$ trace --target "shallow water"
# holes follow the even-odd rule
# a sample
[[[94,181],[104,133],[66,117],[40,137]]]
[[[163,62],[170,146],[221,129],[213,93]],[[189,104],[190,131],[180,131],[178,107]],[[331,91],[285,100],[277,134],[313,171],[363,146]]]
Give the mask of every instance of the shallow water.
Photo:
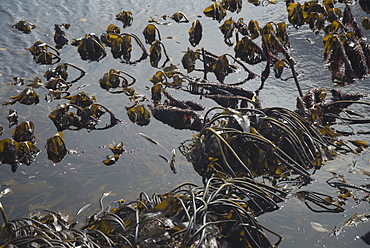
[[[72,86],[71,95],[81,91],[96,96],[97,101],[113,111],[124,123],[103,131],[64,131],[65,141],[70,152],[60,163],[55,164],[47,159],[45,147],[46,140],[57,132],[48,115],[61,101],[43,102],[44,88],[36,90],[41,97],[39,105],[24,106],[18,103],[0,107],[0,124],[6,128],[1,138],[12,137],[6,118],[9,108],[17,109],[20,117],[19,123],[23,121],[31,121],[35,123],[36,144],[41,151],[36,160],[29,167],[21,165],[16,173],[11,173],[9,165],[0,165],[0,177],[1,190],[8,186],[13,192],[0,199],[11,220],[47,209],[59,210],[74,219],[78,209],[87,204],[93,205],[83,212],[90,214],[100,208],[98,201],[103,192],[113,192],[104,200],[108,204],[119,199],[134,200],[141,191],[152,193],[162,193],[185,181],[201,184],[201,179],[188,162],[177,151],[176,166],[179,172],[176,176],[159,155],[169,157],[171,149],[177,149],[181,141],[191,138],[194,132],[186,130],[175,130],[152,118],[149,126],[141,127],[134,124],[127,118],[125,106],[131,103],[127,96],[119,94],[110,94],[99,87],[99,79],[110,69],[124,70],[137,78],[134,88],[139,93],[150,96],[148,89],[152,84],[149,80],[157,70],[146,60],[136,65],[123,64],[112,58],[111,53],[99,62],[90,62],[81,60],[75,47],[69,45],[61,49],[62,62],[69,62],[82,68],[88,73]],[[114,16],[122,10],[132,11],[134,18],[133,25],[123,31],[136,34],[143,40],[142,31],[151,19],[181,11],[192,21],[199,19],[203,26],[203,38],[199,46],[217,54],[233,53],[233,49],[224,44],[222,34],[218,28],[221,24],[203,15],[203,9],[213,2],[203,0],[181,1],[152,1],[147,0],[135,1],[72,1],[68,0],[55,2],[28,0],[20,1],[2,0],[0,7],[0,98],[2,102],[19,93],[25,86],[12,86],[12,76],[24,77],[27,83],[36,77],[42,78],[46,69],[56,67],[36,64],[27,50],[37,39],[53,45],[54,24],[67,22],[72,25],[67,31],[68,40],[82,37],[88,33],[102,34],[110,23],[121,26]],[[260,223],[285,237],[280,247],[295,247],[299,244],[304,247],[330,247],[347,245],[364,246],[361,240],[354,240],[369,230],[369,223],[361,223],[356,227],[347,228],[337,237],[328,236],[330,232],[319,232],[311,227],[311,222],[322,223],[329,231],[355,213],[368,211],[369,204],[364,202],[359,205],[349,201],[344,214],[314,214],[299,199],[293,198],[283,204],[283,209],[259,217]],[[315,35],[306,27],[296,29],[289,25],[292,54],[297,63],[296,68],[300,74],[299,79],[304,92],[311,88],[321,87],[329,89],[338,87],[331,82],[331,75],[324,65],[322,57],[322,35]],[[359,168],[368,169],[369,152],[365,151],[361,156],[344,155],[329,163],[313,177],[317,180],[306,189],[336,195],[336,190],[328,186],[324,181],[332,176],[329,170],[347,174],[345,178],[354,183],[364,178],[360,173],[348,174],[349,166],[355,160]],[[270,76],[260,94],[263,107],[283,107],[294,109],[298,93],[293,80],[281,81]],[[159,27],[164,44],[174,64],[181,68],[181,55],[190,46],[187,33],[191,23],[173,24]],[[236,20],[242,16],[247,23],[251,18],[257,20],[261,26],[270,21],[288,21],[284,2],[256,7],[245,1],[240,14],[228,12],[227,19],[231,16]],[[101,162],[111,153],[107,145],[123,141],[126,151],[115,165],[106,166]],[[19,20],[28,20],[38,26],[29,35],[10,27]],[[369,92],[369,78],[340,89],[346,92]],[[175,93],[182,99],[194,99],[207,107],[215,106],[213,102],[182,93]],[[255,78],[242,86],[249,90],[257,90],[261,81]],[[143,133],[159,142],[164,148],[151,143],[137,133]],[[252,70],[260,74],[265,66],[252,66]],[[363,15],[357,3],[354,7],[354,14]],[[241,79],[246,76],[242,73],[225,80]],[[139,56],[138,47],[134,47],[133,57]],[[369,141],[369,137],[360,135],[355,138]],[[358,127],[368,132],[368,126]],[[194,72],[193,76],[203,76]],[[308,37],[313,44],[306,42]]]

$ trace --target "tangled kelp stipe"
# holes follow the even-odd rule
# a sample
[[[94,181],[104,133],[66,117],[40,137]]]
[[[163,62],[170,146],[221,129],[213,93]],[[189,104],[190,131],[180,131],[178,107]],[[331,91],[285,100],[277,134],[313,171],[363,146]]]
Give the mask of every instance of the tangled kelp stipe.
[[[104,194],[100,200],[102,211],[90,217],[87,224],[80,229],[74,228],[76,223],[68,223],[66,218],[59,213],[50,211],[44,216],[35,215],[31,217],[11,221],[7,220],[3,211],[5,222],[1,235],[3,242],[1,247],[28,247],[32,246],[43,247],[179,247],[276,247],[283,238],[259,224],[255,217],[266,212],[270,212],[279,209],[278,203],[283,201],[288,196],[287,192],[257,182],[248,178],[223,179],[218,177],[209,179],[205,187],[200,187],[192,183],[184,183],[164,194],[154,194],[151,198],[145,193],[141,193],[138,199],[129,203],[119,202],[119,206],[109,211],[104,211],[102,201]],[[265,230],[276,236],[275,246],[273,246],[265,234]]]
[[[301,116],[294,112],[283,108],[247,109],[233,109],[216,107],[209,110],[204,117],[207,121],[199,134],[195,135],[190,143],[184,142],[180,149],[193,165],[195,169],[205,180],[215,174],[222,174],[233,177],[245,177],[252,178],[263,176],[271,179],[273,185],[280,181],[295,181],[300,184],[305,184],[312,181],[311,174],[322,166],[325,159],[335,156],[334,144]],[[212,118],[208,119],[208,114],[217,111]]]

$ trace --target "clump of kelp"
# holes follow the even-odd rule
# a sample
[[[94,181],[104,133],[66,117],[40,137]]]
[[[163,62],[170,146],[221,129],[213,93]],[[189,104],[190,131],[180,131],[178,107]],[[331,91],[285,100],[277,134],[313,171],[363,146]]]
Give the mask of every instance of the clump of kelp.
[[[330,140],[324,136],[316,129],[295,112],[282,108],[250,109],[230,109],[217,107],[210,110],[220,110],[204,126],[200,133],[196,135],[188,146],[183,145],[183,153],[193,165],[196,171],[205,179],[217,172],[235,177],[246,177],[253,178],[264,175],[266,177],[271,176],[274,180],[300,183],[304,184],[311,181],[309,170],[315,170],[320,168],[327,157],[332,157],[335,152]]]
[[[179,148],[203,179],[204,185],[200,186],[190,183],[183,183],[167,193],[149,196],[142,192],[138,199],[128,203],[119,200],[116,207],[105,209],[102,202],[107,193],[100,198],[101,211],[90,216],[83,227],[76,229],[76,222],[69,223],[67,218],[60,213],[52,211],[10,221],[0,203],[0,209],[5,223],[1,230],[1,247],[240,247],[277,247],[282,240],[281,236],[256,221],[259,215],[279,209],[279,204],[292,194],[302,200],[313,212],[343,212],[346,199],[352,198],[357,202],[370,202],[369,185],[350,184],[341,175],[335,175],[326,182],[339,190],[337,197],[305,190],[293,191],[313,181],[312,175],[324,165],[325,161],[332,159],[339,153],[359,153],[369,145],[360,140],[341,141],[340,134],[353,135],[334,130],[330,126],[341,121],[347,125],[370,122],[367,117],[346,109],[353,104],[370,105],[360,101],[364,94],[348,94],[338,90],[312,89],[304,94],[299,84],[294,60],[290,53],[290,42],[286,23],[267,22],[262,28],[255,19],[245,23],[243,18],[226,20],[219,28],[228,47],[234,46],[234,54],[216,54],[202,47],[194,50],[188,48],[180,61],[186,73],[173,64],[166,65],[171,60],[163,43],[158,25],[166,25],[172,21],[183,23],[191,22],[183,12],[177,12],[170,16],[164,15],[160,20],[152,19],[142,33],[146,42],[141,41],[137,34],[121,32],[121,28],[111,23],[102,35],[92,33],[73,39],[70,44],[75,46],[82,60],[100,61],[109,56],[105,48],[110,47],[112,57],[127,65],[136,65],[149,58],[150,65],[159,69],[150,80],[153,84],[150,97],[137,93],[134,89],[136,78],[125,71],[112,68],[98,80],[101,88],[112,94],[125,94],[132,102],[126,107],[128,118],[134,123],[141,126],[149,125],[151,116],[174,128],[198,131],[191,140],[184,141]],[[68,154],[63,132],[67,130],[106,130],[122,122],[112,111],[97,102],[96,98],[81,91],[71,96],[69,89],[87,73],[71,63],[62,63],[45,72],[46,83],[37,77],[19,94],[6,101],[3,105],[31,105],[39,103],[38,87],[47,88],[45,102],[65,100],[48,115],[58,132],[46,141],[47,157],[56,164]],[[303,4],[287,1],[288,21],[296,27],[306,24],[317,34],[324,29],[324,59],[332,73],[333,82],[344,85],[367,76],[370,58],[369,46],[347,3],[343,12],[335,6],[336,0],[308,1]],[[11,137],[0,141],[0,161],[11,165],[14,173],[20,163],[29,165],[40,151],[35,145],[33,122],[22,122],[19,126],[16,110],[9,110],[9,127],[16,125]],[[287,80],[293,78],[299,94],[296,111],[278,107],[263,108],[259,99],[259,94],[272,70],[276,79]],[[59,50],[69,43],[66,32],[70,24],[55,24],[54,47],[38,40],[28,49],[37,64],[54,65],[61,61]],[[203,14],[220,22],[226,17],[228,11],[238,13],[242,7],[241,0],[222,0],[204,8]],[[194,101],[176,99],[171,92],[176,90],[211,99],[220,106],[209,108],[202,117],[203,105]],[[191,46],[196,47],[202,39],[203,27],[199,20],[193,20],[188,33]],[[123,142],[108,147],[114,153],[102,161],[106,165],[114,165],[125,151]],[[370,214],[357,214],[334,229],[333,234],[338,235],[344,227],[366,220]],[[134,24],[131,11],[123,11],[115,16],[125,28]],[[258,78],[262,81],[257,91],[250,91],[240,86],[246,82]],[[24,20],[12,26],[28,34],[35,26]],[[227,76],[238,72],[246,73],[245,78],[239,82],[227,82]],[[67,68],[74,68],[80,73],[74,80],[68,80]],[[259,74],[248,67],[265,62],[264,70]],[[248,0],[255,5],[274,4],[275,1]],[[142,52],[139,58],[131,58],[133,48]],[[174,151],[169,165],[176,174]],[[15,85],[23,85],[25,80],[14,76]],[[370,8],[366,2],[360,1],[361,6],[368,14]],[[218,82],[208,80],[208,73],[213,73]],[[276,236],[276,241],[271,242],[266,233]],[[195,72],[203,72],[203,77],[191,76]],[[367,243],[369,234],[360,237]],[[154,143],[159,144],[146,135],[141,135]],[[0,192],[0,198],[10,191]],[[329,91],[333,98],[326,97]],[[289,74],[283,71],[290,68]]]
[[[351,12],[350,1],[342,1],[346,3],[344,11],[335,7],[336,1],[328,0],[322,2],[314,1],[308,1],[301,4],[294,1],[287,1],[288,20],[294,25],[298,27],[307,24],[317,34],[323,30],[326,34],[323,40],[324,48],[324,59],[328,67],[332,72],[332,78],[333,82],[343,85],[351,83],[355,80],[363,78],[367,76],[370,63],[370,48],[362,31],[359,24]],[[362,8],[366,13],[370,4],[366,1],[359,1]]]
[[[1,163],[11,164],[11,169],[14,173],[20,164],[30,165],[33,162],[40,151],[35,145],[34,126],[33,122],[27,121],[21,123],[14,128],[12,132],[12,138],[6,138],[0,141],[0,159]],[[11,112],[9,116],[14,112],[10,111]]]
[[[126,203],[122,200],[115,202],[116,206],[104,208],[103,198],[109,195],[109,192],[103,194],[99,201],[101,208],[100,212],[91,215],[84,226],[76,229],[77,222],[68,222],[68,217],[58,212],[47,210],[45,215],[33,215],[28,218],[9,220],[0,204],[0,209],[5,222],[0,233],[2,247],[27,247],[31,246],[44,247],[211,247],[277,247],[283,238],[278,234],[257,222],[256,216],[279,209],[279,203],[288,198],[289,193],[285,187],[270,186],[247,177],[227,178],[219,175],[209,178],[204,186],[198,186],[192,183],[184,183],[164,194],[154,194],[150,197],[143,191],[136,200]],[[312,210],[316,212],[329,212],[336,213],[345,211],[342,206],[348,197],[356,197],[356,192],[370,193],[367,185],[359,186],[348,183],[337,175],[327,181],[329,185],[340,189],[341,193],[337,198],[316,192],[306,191],[301,191],[294,193]],[[335,228],[333,234],[338,235],[343,228],[367,221],[370,214],[356,214]],[[266,236],[266,232],[276,238],[273,242]],[[368,242],[367,233],[361,237],[364,241]],[[369,195],[360,199],[364,201],[370,201]],[[10,189],[5,189],[0,196],[8,193]],[[77,214],[86,209],[84,206]]]
[[[80,229],[74,229],[75,223],[68,223],[65,217],[59,213],[50,211],[44,216],[35,216],[18,220],[6,221],[2,231],[2,238],[4,245],[13,245],[17,247],[26,247],[33,245],[51,247],[55,246],[64,247],[200,247],[274,247],[264,233],[265,229],[276,236],[276,246],[281,242],[281,237],[258,223],[255,217],[266,212],[274,211],[279,208],[277,204],[286,198],[287,193],[276,188],[262,184],[248,178],[241,178],[225,179],[218,177],[211,178],[203,188],[190,183],[185,183],[164,194],[155,194],[151,197],[142,192],[138,199],[129,203],[119,202],[119,206],[107,212],[103,208],[102,200],[106,194],[102,195],[101,202],[102,211],[90,217],[88,223]]]

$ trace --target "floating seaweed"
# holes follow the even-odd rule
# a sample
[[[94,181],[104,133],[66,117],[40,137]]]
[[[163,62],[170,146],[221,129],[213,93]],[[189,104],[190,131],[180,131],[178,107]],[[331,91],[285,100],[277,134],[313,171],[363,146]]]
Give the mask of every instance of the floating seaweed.
[[[187,75],[180,75],[184,80],[188,81],[188,85],[183,90],[195,95],[198,95],[210,98],[215,101],[220,105],[224,107],[236,108],[238,104],[242,107],[247,107],[248,103],[252,104],[257,108],[261,107],[256,93],[237,86],[218,83],[215,83],[204,79],[191,77]]]
[[[116,20],[118,20],[122,22],[123,24],[123,28],[124,28],[128,27],[132,25],[133,19],[132,12],[128,11],[123,11],[119,13],[116,16]]]
[[[29,22],[25,20],[21,20],[16,23],[17,24],[12,25],[12,27],[17,29],[18,30],[23,32],[24,33],[29,34],[36,26],[36,25]]]
[[[69,41],[67,37],[66,36],[65,30],[67,30],[70,26],[70,24],[68,23],[65,23],[61,24],[55,24],[54,29],[55,30],[54,37],[54,42],[56,43],[56,47],[57,49],[61,49],[64,45],[68,44]]]
[[[120,28],[112,24],[107,27],[106,32],[101,35],[101,41],[108,46],[111,47],[111,52],[114,58],[116,59],[120,58],[121,62],[131,64],[135,64],[147,58],[148,54],[141,40],[134,34],[124,33],[120,33]],[[142,54],[140,58],[134,61],[131,61],[132,42],[131,41],[132,37],[138,45],[142,51]],[[147,38],[144,33],[145,38]]]
[[[361,123],[367,123],[370,121],[365,118],[357,119],[355,118],[341,117],[340,114],[345,112],[345,109],[354,104],[361,104],[368,105],[368,103],[359,100],[367,95],[365,94],[355,93],[351,94],[345,93],[335,89],[330,90],[332,97],[331,99],[327,99],[328,90],[322,88],[320,89],[314,89],[310,90],[302,97],[297,97],[297,112],[302,116],[309,119],[313,123],[326,126],[334,124],[337,119],[344,121],[350,124]],[[362,115],[357,114],[358,117]]]
[[[102,33],[100,37],[101,40],[105,45],[110,47],[112,45],[112,41],[117,38],[121,31],[121,29],[117,26],[113,25],[115,24],[109,24],[107,28],[105,33]]]
[[[123,147],[124,147],[123,142],[119,142],[118,144],[114,145],[110,145],[109,147],[110,149],[114,155],[113,156],[107,155],[106,160],[103,160],[103,163],[108,166],[115,164],[118,160],[120,156],[125,150]]]
[[[20,142],[25,141],[29,141],[34,142],[35,137],[34,136],[34,123],[30,121],[26,121],[21,123],[14,128],[12,132],[12,136],[15,141]]]
[[[203,30],[202,25],[199,20],[197,20],[193,22],[191,27],[188,32],[189,34],[189,40],[190,44],[194,47],[198,45],[200,42],[202,38],[202,32]]]
[[[45,71],[44,76],[47,80],[50,80],[52,78],[61,77],[64,81],[65,79],[66,83],[71,84],[81,79],[86,73],[84,70],[70,63],[63,63],[53,68],[55,69],[47,69],[49,70]],[[68,67],[71,67],[77,69],[79,72],[80,70],[80,76],[74,79],[67,82],[66,80],[68,79]]]
[[[127,107],[127,114],[130,120],[134,123],[140,126],[145,126],[149,124],[150,122],[150,112],[141,104],[139,104],[132,107]]]
[[[83,60],[87,60],[98,61],[102,59],[107,55],[103,44],[99,38],[95,33],[89,33],[91,34],[87,34],[82,38],[74,39],[71,44],[72,45],[77,47],[78,52]]]
[[[169,125],[177,129],[188,129],[193,130],[200,131],[203,121],[200,115],[193,111],[192,110],[184,109],[177,107],[170,106],[166,105],[158,104],[156,105],[150,105],[150,107],[153,117],[159,120],[164,123]]]
[[[163,90],[163,94],[165,95],[168,100],[168,101],[166,100],[164,104],[167,105],[184,109],[190,109],[196,111],[201,111],[205,109],[205,107],[193,101],[187,100],[188,101],[180,100],[176,99],[165,90]]]
[[[190,22],[188,18],[183,12],[179,11],[178,11],[170,15],[162,15],[160,18],[160,20],[154,19],[156,18],[152,18],[147,22],[152,22],[156,23],[160,25],[170,25],[171,23],[170,19],[171,20],[175,21],[177,23],[186,23]]]
[[[368,75],[369,59],[370,54],[369,45],[364,38],[363,32],[358,24],[351,11],[351,7],[347,4],[343,12],[339,9],[334,7],[334,2],[329,1],[321,3],[313,1],[303,3],[287,3],[288,19],[290,23],[296,26],[300,26],[307,24],[317,34],[322,30],[326,33],[323,39],[324,49],[324,59],[328,67],[332,72],[332,78],[333,82],[342,85],[350,84],[356,80],[364,78]],[[365,7],[365,3],[359,4]],[[324,24],[328,21],[328,25]]]
[[[55,110],[50,113],[49,117],[53,122],[59,132],[67,129],[72,130],[79,130],[84,128],[90,130],[103,130],[108,129],[114,126],[121,121],[108,109],[102,105],[95,102],[95,98],[90,98],[86,93],[82,92],[78,94],[73,96],[67,96],[66,98],[70,100],[70,104],[62,104]],[[99,123],[100,118],[107,113],[110,117],[110,121],[105,126],[101,127],[96,127]],[[71,112],[69,108],[77,110],[75,112]]]
[[[4,245],[25,245],[29,244],[70,246],[75,247],[76,242],[81,245],[112,246],[133,247],[140,246],[174,247],[180,245],[186,247],[214,244],[230,247],[240,246],[245,247],[274,247],[271,243],[264,232],[266,230],[277,237],[276,246],[281,242],[282,237],[259,224],[255,217],[265,212],[275,211],[279,208],[278,203],[284,200],[288,194],[285,192],[245,178],[224,179],[218,178],[211,178],[203,188],[191,183],[184,183],[164,194],[154,194],[151,198],[143,191],[137,200],[127,203],[120,202],[119,206],[108,212],[104,211],[103,198],[110,193],[104,193],[100,199],[101,212],[91,216],[85,226],[80,229],[74,228],[75,223],[69,223],[66,217],[60,213],[49,211],[45,216],[34,215],[30,218],[11,220],[4,218],[5,224],[1,234]],[[48,238],[53,235],[53,239]],[[1,212],[6,216],[5,212]]]
[[[370,217],[370,215],[369,213],[365,214],[360,213],[356,213],[346,220],[341,223],[335,228],[333,230],[331,234],[337,236],[341,233],[343,228],[346,227],[355,226],[359,223],[362,222],[367,222]],[[362,239],[365,239],[365,235],[364,238]],[[367,242],[369,241],[364,241]]]
[[[9,122],[9,127],[10,129],[13,125],[17,125],[18,123],[18,119],[19,119],[17,111],[13,109],[9,109],[9,113],[7,118]]]
[[[3,105],[7,105],[10,104],[12,105],[18,102],[22,104],[28,105],[37,104],[39,103],[39,96],[34,90],[32,87],[27,87],[29,88],[26,88],[18,95],[11,97],[12,100],[4,102]]]
[[[240,0],[224,0],[221,2],[223,6],[225,9],[231,11],[229,12],[234,12],[238,13],[240,12],[242,8],[242,3],[244,3]]]
[[[194,136],[190,144],[181,146],[181,151],[193,165],[195,170],[202,176],[204,180],[220,172],[232,177],[242,177],[254,178],[262,176],[270,177],[273,184],[280,180],[296,181],[303,184],[309,183],[312,179],[309,171],[314,171],[322,166],[325,158],[322,154],[325,150],[329,158],[335,154],[332,150],[330,141],[295,112],[283,108],[249,109],[241,109],[235,110],[217,107],[207,111],[220,109],[221,112],[208,119],[208,113],[205,117],[206,121],[199,134]]]
[[[113,57],[129,65],[135,64],[149,57],[153,67],[161,67],[151,79],[151,99],[153,104],[149,106],[153,117],[175,128],[197,131],[192,140],[181,143],[180,150],[203,179],[203,187],[185,182],[166,194],[155,194],[151,197],[142,192],[137,200],[126,204],[119,200],[119,207],[104,211],[102,200],[110,193],[104,193],[100,200],[101,211],[91,216],[85,226],[79,230],[60,213],[50,211],[44,216],[39,215],[12,221],[7,218],[0,203],[0,208],[5,224],[2,230],[3,237],[0,246],[51,246],[74,247],[80,246],[103,247],[111,246],[128,247],[220,247],[277,247],[282,238],[257,222],[256,217],[267,212],[275,211],[291,192],[281,185],[297,188],[312,182],[312,174],[321,168],[325,161],[337,155],[337,150],[358,153],[369,146],[366,142],[359,140],[340,141],[330,126],[340,120],[347,124],[368,123],[370,119],[346,109],[353,104],[370,104],[358,101],[365,94],[348,94],[331,89],[332,99],[326,99],[326,89],[313,89],[303,96],[290,52],[290,42],[286,23],[267,22],[263,27],[255,20],[250,20],[247,25],[241,17],[237,22],[230,18],[219,27],[227,46],[234,46],[235,56],[228,54],[216,55],[203,48],[195,51],[188,48],[181,60],[184,69],[189,73],[199,71],[204,73],[202,78],[185,75],[176,65],[165,66],[169,59],[158,28],[150,23],[143,31],[145,42],[150,45],[149,55],[140,39],[134,34],[122,33],[120,28],[111,23],[100,37],[93,33],[72,41],[83,60],[99,61],[107,55],[104,46],[110,47]],[[307,24],[315,33],[324,32],[324,59],[332,73],[333,82],[344,85],[368,76],[370,49],[347,2],[343,12],[335,7],[335,1],[310,1],[303,4],[287,1],[288,20],[295,28]],[[108,109],[84,92],[71,96],[68,91],[72,84],[84,76],[85,71],[66,62],[45,72],[48,101],[55,99],[68,99],[68,103],[60,104],[49,116],[59,132],[47,140],[46,147],[49,159],[57,164],[68,154],[61,130],[103,130],[114,126],[121,121]],[[295,191],[293,195],[299,198],[314,212],[344,212],[343,203],[351,197],[356,201],[369,201],[369,185],[356,185],[336,177],[327,181],[330,186],[338,189],[338,197],[306,190]],[[126,107],[128,118],[139,126],[149,125],[151,115],[143,102],[151,100],[131,87],[137,79],[124,71],[110,69],[99,81],[101,87],[111,93],[125,93],[134,104]],[[0,162],[11,164],[14,173],[20,163],[29,165],[39,152],[34,143],[34,127],[32,122],[23,122],[12,131],[12,138],[0,140]],[[273,70],[275,77],[284,80],[284,68],[290,68],[299,92],[296,111],[280,108],[261,108],[259,93]],[[227,11],[238,13],[242,7],[241,0],[221,0],[204,9],[203,14],[220,22],[226,17]],[[29,50],[38,64],[54,64],[60,62],[59,51],[38,40]],[[43,86],[41,79],[37,78],[27,88],[4,104],[37,104],[40,100],[34,89]],[[210,108],[202,117],[203,106],[196,102],[177,99],[169,93],[169,88],[212,99],[221,107]],[[203,28],[198,20],[193,22],[188,34],[190,44],[195,47],[201,42]],[[64,31],[65,24],[55,24],[54,40],[58,49],[69,43]],[[114,156],[108,155],[103,164],[114,165],[124,151],[123,142],[109,146]],[[261,85],[256,92],[237,86],[257,77],[261,77]],[[116,15],[116,19],[123,22],[123,28],[131,26],[133,19],[131,11],[124,11]],[[228,76],[243,70],[249,74],[241,82],[224,83]],[[342,228],[369,217],[368,214],[358,214],[332,232],[337,235]],[[169,16],[161,16],[163,20],[170,19],[178,23],[191,22],[181,11]],[[142,51],[142,56],[136,60],[131,59],[133,37]],[[75,67],[82,74],[76,79],[67,81],[67,66]],[[244,63],[253,65],[265,62],[265,69],[258,75],[247,68]],[[175,159],[177,154],[173,148],[170,159],[162,156],[176,175]],[[274,245],[265,235],[266,230],[278,238]],[[256,6],[275,2],[271,1],[248,0]],[[17,125],[17,119],[9,112],[9,125]],[[219,83],[206,80],[209,72],[214,74]],[[105,126],[99,127],[102,118],[109,115],[110,120]],[[15,77],[15,86],[24,84],[24,78]],[[365,12],[369,9],[365,1],[359,1]],[[198,60],[204,65],[202,69],[195,68]],[[160,144],[147,136],[141,135],[154,144]],[[167,56],[161,66],[162,52]],[[366,242],[368,233],[361,237]],[[353,150],[347,143],[358,147]],[[158,24],[170,24],[149,20]],[[364,193],[363,197],[358,197],[358,193]]]
[[[314,212],[321,213],[323,212],[336,213],[344,212],[345,211],[343,207],[341,207],[339,203],[335,204],[332,200],[331,196],[324,194],[316,192],[306,191],[300,191],[295,194],[295,195],[304,202],[309,209]],[[320,209],[316,209],[311,206],[311,204],[315,205]]]
[[[161,40],[161,36],[160,33],[158,29],[155,25],[151,24],[148,24],[145,28],[142,33],[143,33],[145,39],[145,43],[152,45],[154,41],[157,40],[156,36],[156,32],[158,36],[158,40],[162,41]]]
[[[213,19],[218,21],[219,23],[226,15],[226,9],[219,3],[213,3],[213,4],[204,9],[203,13],[208,17],[212,17]]]
[[[239,71],[239,67],[233,64],[230,64],[228,58],[226,57],[230,57],[248,73],[248,77],[240,82],[232,83],[235,85],[242,84],[258,76],[247,68],[243,63],[239,61],[230,54],[226,54],[218,56],[207,51],[203,49],[194,51],[188,48],[187,52],[183,55],[182,60],[182,64],[185,69],[187,69],[188,73],[194,71],[204,71],[204,80],[207,80],[207,72],[213,72],[219,82],[223,83],[226,76],[232,73]],[[204,68],[203,70],[197,69],[195,67],[196,62],[198,59],[202,61]],[[188,75],[183,77],[189,77]]]
[[[54,64],[59,62],[61,58],[58,56],[60,55],[59,51],[54,48],[51,46],[41,41],[36,41],[28,50],[30,51],[33,56],[33,59],[37,62],[35,63],[44,64],[48,64],[46,65]],[[50,49],[51,51],[47,50]]]
[[[162,50],[163,48],[163,52],[166,57],[166,59],[163,63],[161,67],[163,67],[167,64],[166,63],[170,61],[170,59],[163,44],[160,40],[155,40],[151,45],[149,51],[150,64],[154,67],[158,67],[158,63],[159,63],[162,57]]]
[[[54,162],[55,163],[62,161],[65,156],[68,152],[68,150],[64,141],[64,136],[62,132],[58,132],[58,133],[47,139],[46,146],[45,146],[47,151],[48,157],[48,159]]]
[[[38,155],[40,151],[35,145],[34,128],[34,124],[28,120],[27,122],[23,122],[15,127],[12,132],[12,138],[6,138],[0,141],[0,159],[1,163],[6,164],[10,164],[12,172],[16,172],[17,169],[20,164],[30,165],[34,161],[36,156]]]
[[[103,77],[99,79],[100,87],[107,90],[108,92],[113,93],[121,93],[126,92],[129,86],[133,85],[136,81],[136,79],[132,76],[126,72],[122,71],[119,71],[112,69],[108,71],[110,72],[105,73]],[[129,77],[132,82],[130,82],[122,75],[125,75]],[[122,87],[122,90],[114,90],[120,87]]]
[[[364,12],[366,12],[368,15],[370,12],[370,5],[368,1],[364,0],[359,0],[359,3]]]

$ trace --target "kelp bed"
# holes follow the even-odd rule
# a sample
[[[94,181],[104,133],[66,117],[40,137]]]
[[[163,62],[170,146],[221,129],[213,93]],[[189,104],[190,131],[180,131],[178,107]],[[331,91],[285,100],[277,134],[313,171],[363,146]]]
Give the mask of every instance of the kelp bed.
[[[83,227],[78,228],[61,213],[53,211],[15,220],[9,220],[1,204],[0,209],[5,223],[1,229],[2,247],[278,247],[283,237],[270,228],[262,225],[256,220],[259,215],[279,209],[279,205],[293,196],[300,198],[313,212],[343,213],[345,198],[354,197],[358,203],[370,201],[370,184],[350,184],[339,174],[327,180],[328,185],[338,189],[340,195],[336,197],[321,193],[301,189],[313,181],[312,175],[323,166],[325,162],[345,153],[358,154],[369,146],[366,142],[359,140],[340,140],[341,135],[349,136],[355,133],[335,130],[332,125],[342,123],[351,127],[355,124],[366,124],[370,122],[364,113],[355,113],[347,108],[357,104],[366,105],[370,104],[359,100],[367,94],[348,94],[336,89],[313,89],[304,94],[300,86],[294,60],[290,53],[290,42],[286,23],[269,22],[263,28],[253,19],[247,25],[241,17],[237,22],[230,18],[220,26],[226,44],[234,47],[235,54],[216,55],[203,47],[195,50],[188,48],[181,61],[186,73],[173,64],[168,65],[170,58],[161,39],[159,26],[169,22],[188,23],[189,19],[181,11],[160,20],[151,19],[142,33],[145,41],[141,41],[138,34],[121,33],[121,28],[112,24],[99,36],[93,33],[69,42],[67,37],[68,23],[55,24],[54,47],[38,40],[29,50],[37,64],[57,66],[45,71],[46,84],[38,77],[18,95],[5,102],[4,105],[31,105],[39,103],[38,87],[47,88],[46,102],[66,100],[48,115],[58,132],[46,141],[47,158],[58,164],[69,153],[63,137],[65,130],[105,130],[120,124],[121,120],[113,112],[84,91],[72,96],[69,89],[86,74],[84,70],[70,63],[57,64],[62,60],[60,50],[67,45],[75,46],[82,60],[100,61],[109,55],[105,47],[110,47],[112,57],[128,65],[138,65],[148,59],[158,71],[150,80],[153,84],[150,97],[137,93],[134,89],[136,78],[125,71],[111,69],[98,80],[101,88],[112,94],[125,94],[133,104],[126,107],[128,117],[135,125],[144,126],[149,124],[151,116],[176,129],[188,129],[196,131],[192,139],[182,142],[178,148],[203,179],[203,186],[185,182],[167,193],[149,196],[143,192],[132,202],[117,201],[115,206],[104,208],[103,200],[107,193],[100,198],[101,211],[90,216]],[[307,25],[316,33],[324,32],[324,59],[335,83],[344,86],[367,77],[370,65],[370,47],[351,11],[351,4],[360,4],[365,12],[370,13],[370,4],[366,1],[357,2],[326,0],[301,3],[287,0],[288,21],[295,27]],[[27,121],[18,124],[17,111],[10,109],[8,117],[10,127],[14,126],[12,137],[0,140],[0,161],[11,165],[13,173],[21,166],[31,164],[40,151],[34,141],[34,123]],[[262,108],[259,95],[272,71],[277,80],[294,80],[298,94],[296,111],[278,107]],[[212,4],[204,9],[204,15],[221,22],[229,11],[238,13],[242,7],[243,1],[224,0]],[[169,91],[178,91],[214,100],[218,106],[208,109],[202,117],[203,106],[199,102],[177,99]],[[202,38],[202,24],[196,19],[189,30],[189,42],[195,48]],[[110,147],[112,154],[102,161],[107,166],[115,165],[124,151],[123,143]],[[368,219],[370,215],[365,213],[352,216],[347,222],[332,231],[335,236],[342,228]],[[131,11],[123,11],[116,15],[116,20],[121,21],[124,28],[132,25],[133,17]],[[254,78],[262,79],[257,91],[248,91],[240,85]],[[246,73],[245,79],[239,82],[225,83],[228,75],[238,72]],[[26,21],[21,21],[13,26],[26,33],[37,27]],[[81,73],[76,79],[70,79],[67,71],[70,67]],[[249,66],[265,63],[262,73],[253,72]],[[171,158],[166,161],[176,174],[174,151]],[[253,5],[274,4],[274,1],[249,1]],[[15,85],[24,85],[24,79],[14,75]],[[360,236],[366,244],[370,244],[370,233]],[[140,57],[132,59],[133,48],[141,53]],[[213,82],[207,79],[211,72],[219,82]],[[369,28],[369,20],[364,17],[362,27]],[[190,76],[194,72],[203,73],[202,78]],[[150,142],[159,143],[143,134]],[[4,189],[0,197],[9,193]],[[363,174],[370,176],[368,171],[362,170]],[[144,103],[150,103],[149,110]]]

